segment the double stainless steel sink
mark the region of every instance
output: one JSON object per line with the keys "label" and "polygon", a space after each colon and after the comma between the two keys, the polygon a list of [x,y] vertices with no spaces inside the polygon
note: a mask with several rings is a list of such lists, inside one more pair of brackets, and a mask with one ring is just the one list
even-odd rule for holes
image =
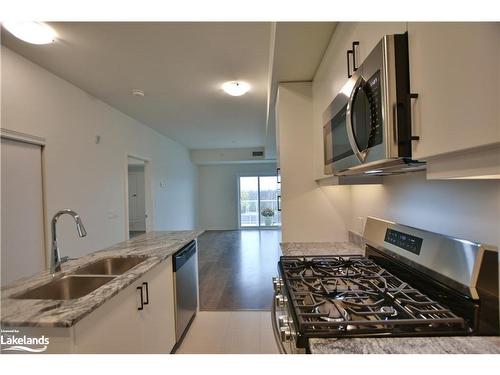
{"label": "double stainless steel sink", "polygon": [[52,280],[38,287],[11,297],[17,299],[38,299],[69,300],[83,297],[109,282],[117,276],[122,274],[145,261],[148,257],[140,256],[132,256],[128,257],[110,257],[101,259],[82,267],[67,275]]}
{"label": "double stainless steel sink", "polygon": [[130,269],[141,263],[148,258],[144,257],[136,256],[125,257],[126,258],[114,257],[104,258],[97,261],[89,264],[73,272],[73,274],[78,275],[120,275],[124,273]]}

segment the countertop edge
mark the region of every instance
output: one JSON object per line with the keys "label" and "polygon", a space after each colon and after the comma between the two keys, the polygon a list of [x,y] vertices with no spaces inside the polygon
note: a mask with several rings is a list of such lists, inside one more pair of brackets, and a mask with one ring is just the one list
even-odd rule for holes
{"label": "countertop edge", "polygon": [[500,354],[500,337],[496,336],[430,336],[428,337],[415,337],[359,338],[325,338],[309,339],[309,343],[311,354]]}

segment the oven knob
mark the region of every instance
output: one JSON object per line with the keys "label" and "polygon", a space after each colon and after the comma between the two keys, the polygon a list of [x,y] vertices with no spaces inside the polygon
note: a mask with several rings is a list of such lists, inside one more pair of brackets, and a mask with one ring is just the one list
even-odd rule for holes
{"label": "oven knob", "polygon": [[292,333],[290,327],[284,327],[280,328],[280,337],[282,342],[288,342],[292,341]]}
{"label": "oven knob", "polygon": [[287,302],[287,298],[281,294],[279,294],[275,296],[275,302],[277,307],[284,307]]}
{"label": "oven knob", "polygon": [[283,280],[279,277],[273,277],[273,285],[274,289],[276,292],[280,292],[281,291],[284,284],[283,285]]}
{"label": "oven knob", "polygon": [[279,323],[279,327],[285,327],[293,323],[292,319],[289,316],[285,315],[282,315],[278,317]]}

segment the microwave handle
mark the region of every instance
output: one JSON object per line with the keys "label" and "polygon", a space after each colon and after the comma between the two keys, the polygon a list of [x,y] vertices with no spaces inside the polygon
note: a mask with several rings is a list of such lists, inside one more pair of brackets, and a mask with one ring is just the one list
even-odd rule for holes
{"label": "microwave handle", "polygon": [[353,106],[354,98],[357,92],[360,88],[363,83],[364,83],[364,79],[360,75],[356,81],[351,92],[350,96],[348,100],[346,112],[346,128],[349,142],[352,149],[357,158],[362,164],[366,158],[366,151],[363,152],[359,150],[356,142],[354,133],[352,117],[353,113]]}

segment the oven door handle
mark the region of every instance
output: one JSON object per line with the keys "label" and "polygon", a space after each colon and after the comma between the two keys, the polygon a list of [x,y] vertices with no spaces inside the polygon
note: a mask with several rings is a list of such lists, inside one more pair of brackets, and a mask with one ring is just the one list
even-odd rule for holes
{"label": "oven door handle", "polygon": [[281,340],[277,322],[276,321],[276,307],[275,298],[277,294],[274,292],[273,296],[272,307],[271,316],[273,332],[280,354],[288,354]]}
{"label": "oven door handle", "polygon": [[354,153],[360,162],[364,163],[366,159],[366,151],[360,151],[356,141],[353,128],[354,124],[352,120],[353,114],[353,106],[354,98],[364,82],[363,76],[359,76],[356,80],[351,92],[350,96],[348,100],[346,112],[346,128],[349,142],[352,149]]}

